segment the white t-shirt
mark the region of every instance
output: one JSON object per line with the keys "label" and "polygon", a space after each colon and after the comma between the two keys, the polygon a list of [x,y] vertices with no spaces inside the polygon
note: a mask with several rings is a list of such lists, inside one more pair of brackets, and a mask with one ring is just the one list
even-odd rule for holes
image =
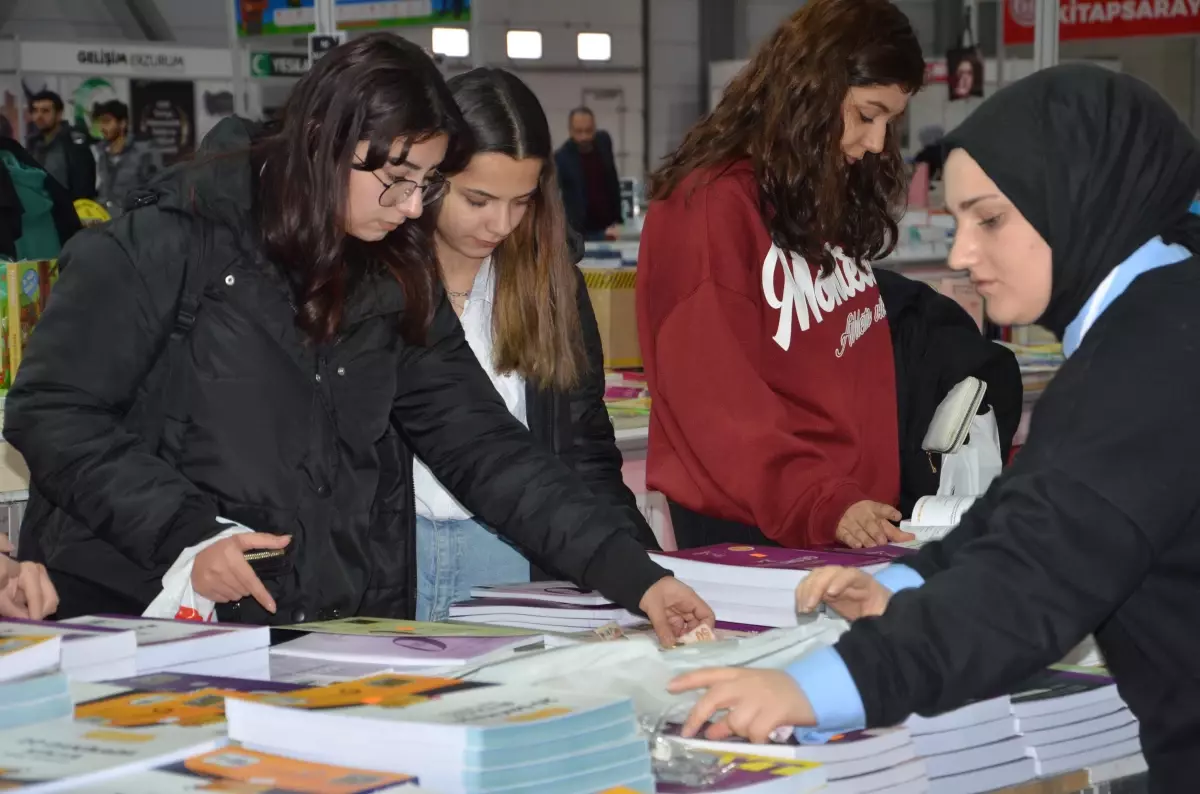
{"label": "white t-shirt", "polygon": [[[525,385],[523,378],[516,374],[499,375],[494,371],[493,356],[493,308],[495,289],[495,277],[490,256],[482,264],[475,278],[460,319],[469,345],[486,372],[511,414],[527,427]],[[417,515],[436,520],[458,520],[470,518],[471,514],[454,499],[420,459],[414,459],[415,502]]]}

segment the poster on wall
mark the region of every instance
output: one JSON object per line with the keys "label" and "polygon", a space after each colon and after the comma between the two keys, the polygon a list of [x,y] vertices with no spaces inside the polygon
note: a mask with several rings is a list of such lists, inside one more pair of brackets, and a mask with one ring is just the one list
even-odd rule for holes
{"label": "poster on wall", "polygon": [[230,81],[195,81],[195,139],[198,145],[221,119],[234,114],[233,87]]}
{"label": "poster on wall", "polygon": [[100,129],[93,123],[92,112],[97,104],[117,100],[129,106],[129,82],[128,78],[112,77],[95,77],[63,76],[58,79],[58,90],[64,101],[64,120],[77,130],[86,131],[95,141],[101,138]]}
{"label": "poster on wall", "polygon": [[971,98],[980,98],[984,96],[984,66],[982,56],[976,46],[949,49],[946,56],[946,67],[950,101],[956,101]]}
{"label": "poster on wall", "polygon": [[136,135],[150,142],[159,152],[165,164],[170,165],[193,152],[196,141],[196,110],[195,83],[191,81],[132,80],[130,88],[130,116]]}
{"label": "poster on wall", "polygon": [[[339,29],[369,29],[412,25],[461,24],[468,22],[470,17],[471,0],[335,0],[335,21]],[[243,36],[276,35],[280,34],[297,35],[312,32],[315,26],[314,0],[225,0],[233,3],[236,16],[238,35]]]}

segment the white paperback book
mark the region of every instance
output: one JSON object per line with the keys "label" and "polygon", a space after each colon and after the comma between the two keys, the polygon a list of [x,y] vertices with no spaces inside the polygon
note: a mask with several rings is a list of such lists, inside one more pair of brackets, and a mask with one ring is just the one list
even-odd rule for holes
{"label": "white paperback book", "polygon": [[0,637],[0,682],[12,680],[56,669],[60,666],[61,652],[61,637],[40,635]]}
{"label": "white paperback book", "polygon": [[250,626],[238,624],[221,624],[141,617],[130,617],[111,615],[97,615],[74,618],[63,622],[64,624],[134,632],[136,637],[138,674],[162,671],[179,665],[255,652],[261,653],[264,668],[270,642],[270,629],[265,626]]}
{"label": "white paperback book", "polygon": [[957,526],[963,516],[976,500],[974,496],[944,496],[928,495],[918,499],[914,506],[911,517],[900,524],[900,528],[916,536],[916,540],[901,545],[918,546],[941,539]]}
{"label": "white paperback book", "polygon": [[100,727],[86,723],[55,721],[0,732],[0,790],[12,787],[31,794],[49,794],[170,763],[223,746],[227,741],[218,725],[211,730],[165,726],[134,730]]}
{"label": "white paperback book", "polygon": [[56,636],[61,638],[61,668],[74,679],[93,681],[136,675],[137,638],[134,632],[108,627],[74,625],[60,622],[13,619],[0,620],[0,637],[27,636]]}

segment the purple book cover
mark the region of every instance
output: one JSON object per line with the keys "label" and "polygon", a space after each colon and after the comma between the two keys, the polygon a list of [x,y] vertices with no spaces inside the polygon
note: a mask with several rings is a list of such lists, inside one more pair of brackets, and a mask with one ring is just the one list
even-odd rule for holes
{"label": "purple book cover", "polygon": [[453,603],[452,608],[475,608],[484,607],[500,611],[505,607],[512,608],[544,610],[550,612],[578,612],[623,613],[624,609],[615,605],[595,605],[573,604],[531,599],[507,598],[475,598]]}
{"label": "purple book cover", "polygon": [[394,637],[337,635],[314,633],[275,647],[273,651],[281,653],[293,652],[308,657],[362,661],[370,659],[383,663],[414,663],[434,665],[472,659],[493,652],[529,644],[530,637],[484,637],[454,636],[432,637],[405,635]]}
{"label": "purple book cover", "polygon": [[197,675],[165,672],[149,674],[104,682],[111,685],[139,691],[185,693],[210,688],[214,688],[250,694],[286,692],[307,687],[302,685],[268,681]]}
{"label": "purple book cover", "polygon": [[128,630],[109,627],[51,621],[45,621],[15,618],[4,618],[0,623],[0,633],[19,633],[17,632],[3,632],[2,629],[5,624],[12,624],[45,628],[61,635],[63,642],[85,639],[90,635],[108,635],[120,633]]}
{"label": "purple book cover", "polygon": [[830,549],[830,551],[841,554],[849,554],[859,556],[865,556],[874,558],[878,561],[903,559],[917,553],[919,549],[890,544],[873,547],[856,549],[842,548]]}
{"label": "purple book cover", "polygon": [[[711,784],[691,786],[677,783],[658,782],[656,790],[659,794],[689,794],[703,792],[716,792],[735,791],[777,780],[783,777],[792,777],[820,769],[817,765],[804,762],[728,754],[721,756],[722,765],[733,764],[732,770],[721,779]],[[800,790],[807,790],[810,786],[805,786]]]}
{"label": "purple book cover", "polygon": [[190,641],[207,637],[226,635],[247,630],[257,630],[261,631],[263,627],[255,625],[221,624],[163,618],[143,617],[134,617],[112,614],[98,614],[79,619],[78,623],[68,621],[67,625],[109,629],[114,630],[131,630],[138,633],[138,646],[143,647]]}
{"label": "purple book cover", "polygon": [[825,550],[791,549],[779,547],[726,544],[669,552],[656,552],[654,556],[741,567],[794,570],[809,570],[820,567],[835,565],[850,567],[861,567],[880,563],[878,559],[858,554],[853,554],[846,550]]}

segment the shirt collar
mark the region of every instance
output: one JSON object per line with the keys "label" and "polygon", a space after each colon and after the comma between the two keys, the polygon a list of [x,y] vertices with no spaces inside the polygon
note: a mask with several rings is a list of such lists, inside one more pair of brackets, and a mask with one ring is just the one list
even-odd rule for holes
{"label": "shirt collar", "polygon": [[470,302],[483,301],[492,304],[494,300],[494,269],[492,265],[492,257],[488,256],[482,263],[477,273],[468,297]]}

